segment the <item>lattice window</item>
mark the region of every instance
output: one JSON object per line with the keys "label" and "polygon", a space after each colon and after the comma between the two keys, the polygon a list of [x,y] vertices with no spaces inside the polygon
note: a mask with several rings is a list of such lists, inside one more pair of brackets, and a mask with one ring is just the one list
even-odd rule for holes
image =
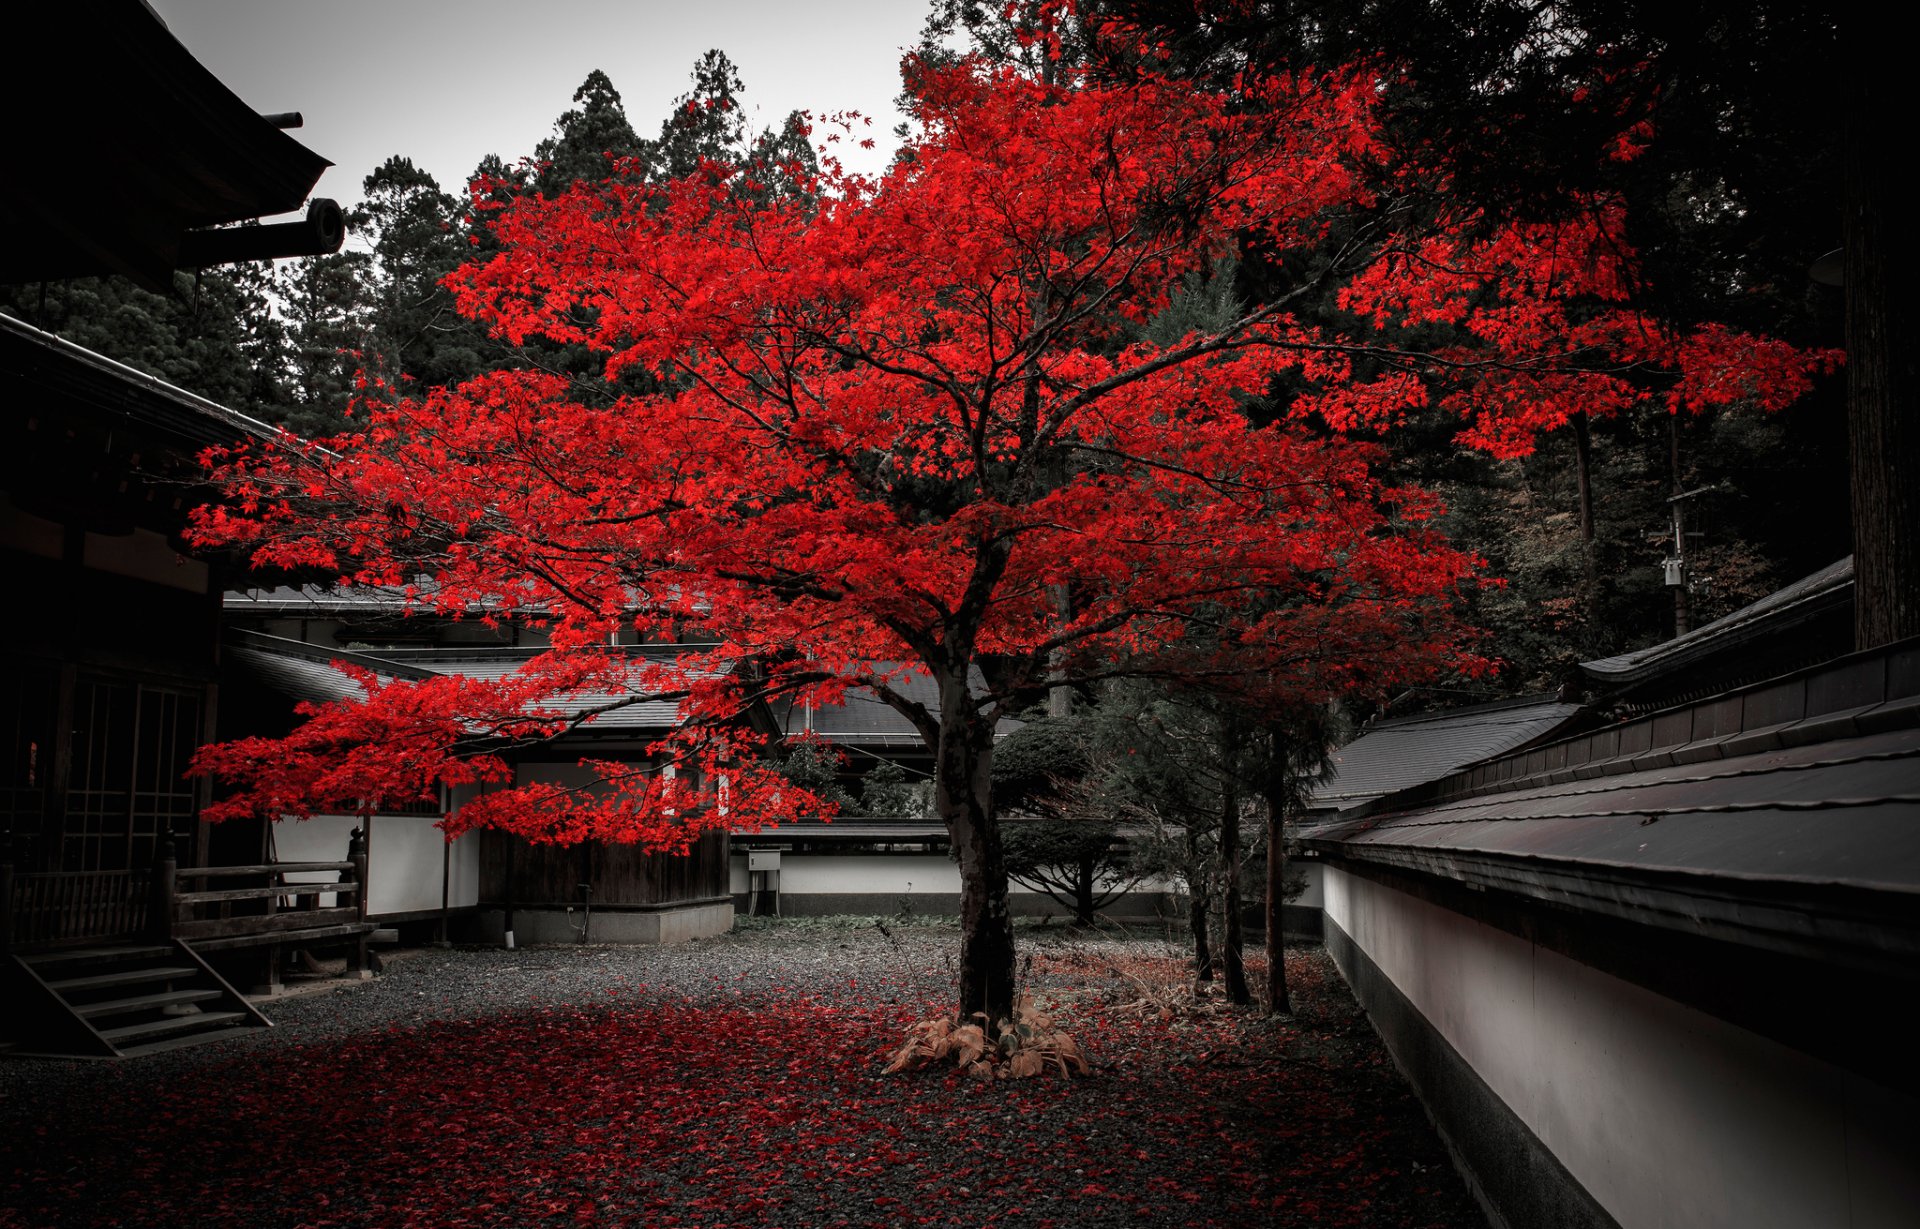
{"label": "lattice window", "polygon": [[109,870],[148,866],[154,861],[161,836],[183,830],[196,812],[196,786],[183,776],[200,734],[201,699],[193,693],[124,681],[82,676],[75,689],[72,761],[68,782],[62,864],[66,870]]}

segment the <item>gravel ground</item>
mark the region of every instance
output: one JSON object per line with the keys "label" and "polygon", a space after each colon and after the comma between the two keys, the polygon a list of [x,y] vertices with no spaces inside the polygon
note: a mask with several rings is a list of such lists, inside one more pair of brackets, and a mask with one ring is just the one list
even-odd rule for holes
{"label": "gravel ground", "polygon": [[721,1225],[1354,1225],[1472,1227],[1484,1225],[1419,1109],[1325,956],[1315,947],[1289,952],[1297,1015],[1275,1022],[1188,993],[1178,950],[1160,941],[1077,938],[1043,929],[1022,934],[1024,984],[1077,1038],[1095,1067],[1088,1078],[982,1082],[943,1068],[887,1077],[879,1071],[909,1025],[952,1002],[954,933],[942,927],[785,923],[671,948],[595,947],[407,952],[379,979],[274,1002],[275,1030],[128,1062],[0,1061],[0,1226],[318,1226]]}

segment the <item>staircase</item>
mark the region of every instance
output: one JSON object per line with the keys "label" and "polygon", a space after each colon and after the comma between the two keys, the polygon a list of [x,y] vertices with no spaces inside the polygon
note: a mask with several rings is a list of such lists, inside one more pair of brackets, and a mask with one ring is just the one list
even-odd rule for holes
{"label": "staircase", "polygon": [[182,941],[158,942],[58,949],[9,956],[5,972],[15,991],[12,997],[21,1012],[20,1053],[105,1057],[133,1057],[225,1038],[272,1025]]}

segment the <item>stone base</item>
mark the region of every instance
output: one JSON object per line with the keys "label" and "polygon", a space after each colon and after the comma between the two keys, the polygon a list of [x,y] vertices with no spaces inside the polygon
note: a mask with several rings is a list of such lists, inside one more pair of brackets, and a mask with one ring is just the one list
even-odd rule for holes
{"label": "stone base", "polygon": [[[677,943],[727,933],[733,925],[734,907],[730,902],[714,902],[643,910],[594,908],[589,916],[583,908],[516,908],[513,913],[515,946],[581,943],[583,924],[586,943],[645,944]],[[467,942],[503,944],[505,940],[504,911],[497,907],[483,907],[467,920],[460,937]]]}

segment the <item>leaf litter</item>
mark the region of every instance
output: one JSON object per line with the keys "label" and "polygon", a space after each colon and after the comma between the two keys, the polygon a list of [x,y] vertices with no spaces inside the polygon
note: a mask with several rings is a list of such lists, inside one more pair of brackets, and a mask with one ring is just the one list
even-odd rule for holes
{"label": "leaf litter", "polygon": [[767,928],[671,948],[576,947],[428,952],[395,962],[378,982],[272,1005],[278,1029],[129,1063],[0,1062],[0,1228],[176,1225],[292,1229],[611,1224],[642,1226],[1402,1226],[1451,1229],[1484,1224],[1421,1111],[1323,953],[1304,947],[1287,955],[1298,1014],[1273,1021],[1195,990],[1178,950],[1164,943],[1086,937],[1030,942],[1019,1012],[990,1028],[940,1011],[953,998],[949,931],[927,926],[885,934],[864,926]]}

